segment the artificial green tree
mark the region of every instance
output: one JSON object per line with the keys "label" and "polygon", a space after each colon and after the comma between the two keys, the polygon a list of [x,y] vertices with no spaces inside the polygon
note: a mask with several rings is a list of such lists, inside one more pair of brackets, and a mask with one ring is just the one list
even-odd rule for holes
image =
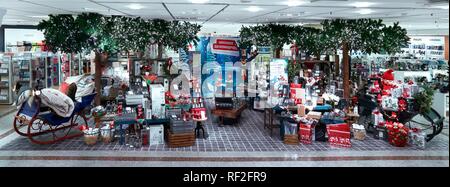
{"label": "artificial green tree", "polygon": [[[95,53],[95,84],[97,92],[101,90],[101,71],[102,67],[108,60],[108,55],[116,52],[131,51],[136,52],[143,51],[151,44],[157,43],[160,46],[159,59],[162,55],[162,46],[168,46],[174,48],[185,48],[191,42],[198,42],[196,35],[200,29],[199,25],[185,22],[181,23],[162,20],[155,20],[151,21],[140,18],[134,18],[119,16],[114,16],[108,17],[95,13],[83,13],[75,17],[71,15],[50,15],[48,20],[44,20],[39,23],[38,29],[43,31],[47,46],[54,52],[59,51],[69,53],[75,52],[92,51]],[[97,105],[101,104],[99,94],[95,101]]]}

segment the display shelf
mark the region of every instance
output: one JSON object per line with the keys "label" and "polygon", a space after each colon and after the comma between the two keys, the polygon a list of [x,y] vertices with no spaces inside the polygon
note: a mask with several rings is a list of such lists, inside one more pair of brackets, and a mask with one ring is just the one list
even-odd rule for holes
{"label": "display shelf", "polygon": [[31,79],[32,71],[31,73],[32,67],[31,69],[33,53],[27,52],[25,53],[18,53],[13,55],[12,60],[13,67],[12,68],[13,73],[12,74],[12,81],[15,82],[19,82],[22,84],[23,88],[27,89],[31,88]]}
{"label": "display shelf", "polygon": [[31,65],[32,70],[31,71],[32,78],[31,85],[32,88],[41,89],[46,87],[45,80],[45,65],[46,57],[47,53],[43,52],[45,53],[33,53],[33,57]]}
{"label": "display shelf", "polygon": [[11,56],[7,55],[0,54],[0,100],[0,104],[11,104],[12,102],[12,83],[11,85],[12,79],[12,70]]}

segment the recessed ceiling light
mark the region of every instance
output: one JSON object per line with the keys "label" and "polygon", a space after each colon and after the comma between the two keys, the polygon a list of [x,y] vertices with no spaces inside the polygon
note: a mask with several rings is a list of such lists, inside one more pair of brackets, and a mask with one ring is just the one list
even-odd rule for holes
{"label": "recessed ceiling light", "polygon": [[251,6],[246,9],[247,10],[251,12],[257,12],[262,10],[263,9],[257,6]]}
{"label": "recessed ceiling light", "polygon": [[439,6],[435,6],[435,8],[438,8],[448,10],[449,9],[449,5],[441,5]]}
{"label": "recessed ceiling light", "polygon": [[283,3],[285,4],[292,7],[293,6],[299,6],[306,3],[309,3],[309,1],[299,0],[289,0]]}
{"label": "recessed ceiling light", "polygon": [[360,14],[364,15],[373,13],[374,11],[370,9],[361,9],[357,12]]}
{"label": "recessed ceiling light", "polygon": [[132,3],[134,4],[130,4],[126,6],[127,8],[135,10],[143,9],[145,7],[140,4],[138,4]]}
{"label": "recessed ceiling light", "polygon": [[43,15],[41,16],[32,16],[30,17],[36,18],[40,18],[45,19],[49,17],[47,15]]}
{"label": "recessed ceiling light", "polygon": [[369,7],[377,3],[369,2],[357,2],[353,3],[350,5],[358,8]]}
{"label": "recessed ceiling light", "polygon": [[192,3],[197,4],[201,4],[209,2],[209,0],[191,0]]}

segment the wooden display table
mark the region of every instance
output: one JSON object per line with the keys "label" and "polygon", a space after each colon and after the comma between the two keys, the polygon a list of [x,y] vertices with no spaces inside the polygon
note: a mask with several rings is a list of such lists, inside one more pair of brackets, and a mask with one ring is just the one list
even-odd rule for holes
{"label": "wooden display table", "polygon": [[214,109],[210,112],[214,115],[219,117],[220,118],[220,122],[219,125],[224,125],[224,118],[239,119],[241,115],[241,114],[246,107],[246,104],[242,104],[240,107],[233,109]]}
{"label": "wooden display table", "polygon": [[174,134],[168,130],[166,130],[167,139],[169,147],[184,147],[193,146],[195,143],[195,133],[194,131],[186,133],[176,134]]}
{"label": "wooden display table", "polygon": [[346,113],[346,118],[347,118],[346,120],[347,124],[351,126],[353,123],[357,123],[359,118],[359,114],[351,113]]}

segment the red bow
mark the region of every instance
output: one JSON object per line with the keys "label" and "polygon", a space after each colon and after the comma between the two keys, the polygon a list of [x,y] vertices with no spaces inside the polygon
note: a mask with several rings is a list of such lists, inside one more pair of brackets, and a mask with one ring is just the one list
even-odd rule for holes
{"label": "red bow", "polygon": [[399,109],[400,113],[401,111],[405,111],[407,108],[407,102],[403,99],[399,99],[398,102]]}

